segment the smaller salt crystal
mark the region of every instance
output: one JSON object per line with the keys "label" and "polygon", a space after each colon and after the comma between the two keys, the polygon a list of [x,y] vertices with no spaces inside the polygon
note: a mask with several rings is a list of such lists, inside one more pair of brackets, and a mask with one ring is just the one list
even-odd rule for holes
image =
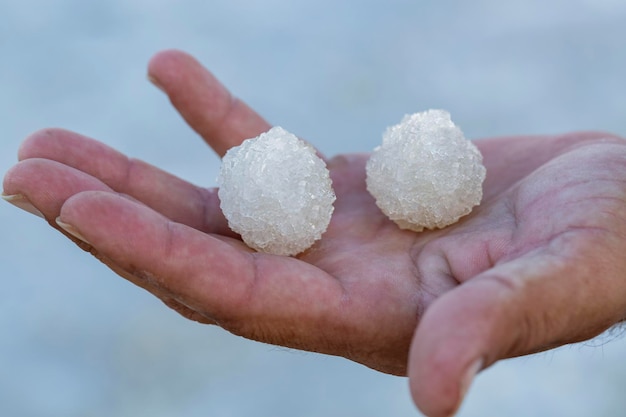
{"label": "smaller salt crystal", "polygon": [[218,178],[220,205],[231,229],[240,234],[245,243],[258,251],[279,255],[295,255],[309,248],[327,229],[332,215],[335,198],[328,169],[311,146],[280,127],[275,127],[255,138],[245,140],[241,145],[230,149],[224,157]]}
{"label": "smaller salt crystal", "polygon": [[405,116],[400,124],[388,128],[383,136],[383,144],[374,150],[366,166],[368,191],[373,195],[380,210],[402,228],[417,231],[425,229],[442,228],[458,221],[460,217],[467,215],[482,200],[482,184],[485,178],[486,170],[482,163],[482,155],[473,143],[465,138],[462,132],[451,120],[448,112],[441,110],[428,110],[428,111]]}

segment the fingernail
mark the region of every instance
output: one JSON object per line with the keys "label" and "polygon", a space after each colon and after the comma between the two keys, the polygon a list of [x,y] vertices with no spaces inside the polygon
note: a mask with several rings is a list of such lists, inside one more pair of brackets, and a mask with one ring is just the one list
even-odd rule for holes
{"label": "fingernail", "polygon": [[460,382],[460,394],[459,403],[457,406],[457,410],[461,404],[467,393],[474,379],[478,372],[482,369],[483,365],[483,359],[481,358],[472,363],[467,369],[463,377]]}
{"label": "fingernail", "polygon": [[60,217],[57,217],[55,221],[58,226],[66,232],[77,239],[85,243],[90,245],[89,241],[72,225],[64,222],[60,220]]}
{"label": "fingernail", "polygon": [[159,89],[165,93],[166,93],[166,91],[156,78],[149,74],[148,73],[147,77],[150,82]]}
{"label": "fingernail", "polygon": [[19,208],[23,210],[39,217],[45,219],[45,217],[42,212],[37,209],[24,195],[20,194],[8,195],[2,194],[2,199]]}

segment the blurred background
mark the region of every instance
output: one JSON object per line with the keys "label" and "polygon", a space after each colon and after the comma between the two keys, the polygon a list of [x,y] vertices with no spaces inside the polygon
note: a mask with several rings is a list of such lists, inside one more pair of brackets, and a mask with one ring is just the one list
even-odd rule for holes
{"label": "blurred background", "polygon": [[[446,108],[470,138],[510,134],[554,133],[597,128],[626,136],[626,2],[619,0],[512,0],[508,1],[326,0],[307,1],[261,0],[92,0],[0,0],[0,169],[4,172],[15,163],[18,146],[25,136],[41,127],[60,126],[92,136],[130,155],[151,162],[199,185],[214,186],[219,161],[171,108],[165,96],[146,81],[146,63],[160,49],[176,47],[194,54],[239,96],[268,119],[311,141],[327,154],[370,150],[379,143],[382,130],[406,114],[431,108]],[[143,291],[122,280],[35,217],[1,203],[0,360],[0,416],[152,416],[343,416],[419,416],[411,401],[405,379],[383,375],[342,359],[269,346],[238,338],[219,329],[188,322]],[[459,416],[621,416],[625,414],[626,343],[619,334],[609,334],[592,341],[534,356],[501,362],[479,376]]]}

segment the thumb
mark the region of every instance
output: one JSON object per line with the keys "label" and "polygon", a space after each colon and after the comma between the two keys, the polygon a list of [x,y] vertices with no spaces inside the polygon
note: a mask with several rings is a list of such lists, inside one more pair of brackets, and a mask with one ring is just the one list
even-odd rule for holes
{"label": "thumb", "polygon": [[435,300],[426,311],[414,335],[409,357],[408,372],[412,396],[418,408],[431,417],[445,417],[454,415],[461,403],[475,375],[481,370],[500,359],[537,352],[568,343],[584,340],[600,333],[619,319],[623,313],[623,301],[616,297],[616,293],[624,293],[611,285],[593,285],[593,270],[574,265],[557,255],[542,253],[501,264],[473,278]]}

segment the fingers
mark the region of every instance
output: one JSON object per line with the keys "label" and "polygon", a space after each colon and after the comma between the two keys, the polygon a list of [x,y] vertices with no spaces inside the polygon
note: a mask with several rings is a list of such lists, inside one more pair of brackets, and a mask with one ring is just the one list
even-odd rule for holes
{"label": "fingers", "polygon": [[[36,158],[51,159],[89,174],[116,191],[133,197],[173,220],[206,232],[234,236],[220,210],[216,190],[199,188],[146,163],[126,157],[120,153],[100,143],[75,133],[58,129],[47,129],[34,134],[25,141],[19,151],[20,160]],[[232,146],[239,145],[244,139],[255,136],[269,128],[268,124],[257,114],[241,102],[231,97],[230,93],[207,71],[189,55],[176,51],[166,51],[155,56],[149,65],[149,77],[168,93],[172,101],[184,117],[221,156]]]}
{"label": "fingers", "polygon": [[[86,173],[116,191],[131,196],[147,205],[172,220],[209,233],[215,233],[233,236],[219,207],[216,190],[200,188],[142,161],[128,158],[117,151],[101,143],[76,133],[60,129],[47,129],[35,133],[25,140],[17,154],[21,161],[38,158],[48,159]],[[26,181],[44,176],[68,175],[70,179],[78,174],[71,170],[61,173],[57,168],[51,172],[45,171],[48,166],[39,164],[20,167],[22,178]],[[58,195],[51,194],[48,190],[49,197],[55,197],[61,203],[71,195],[57,187]],[[12,188],[19,189],[22,185],[12,181]],[[84,188],[80,191],[90,190],[95,188]]]}
{"label": "fingers", "polygon": [[191,127],[213,148],[218,155],[223,156],[227,150],[234,146],[238,146],[243,140],[257,136],[261,133],[268,130],[270,126],[265,120],[243,102],[232,96],[228,90],[209,72],[197,61],[189,55],[180,51],[170,50],[159,53],[153,57],[148,68],[148,78],[168,95],[172,103]]}
{"label": "fingers", "polygon": [[[169,291],[179,294],[181,300],[193,301],[197,276],[194,267],[201,263],[219,277],[228,277],[228,267],[233,267],[233,273],[239,276],[239,282],[249,282],[252,277],[251,263],[246,254],[210,236],[173,222],[144,206],[139,205],[120,196],[109,193],[84,192],[76,195],[65,203],[58,220],[74,234],[98,249],[100,253],[112,260],[123,269]],[[231,290],[237,292],[237,286],[232,282]]]}
{"label": "fingers", "polygon": [[[414,336],[408,367],[412,395],[419,408],[429,417],[444,417],[454,415],[477,372],[500,359],[537,352],[564,344],[585,340],[600,333],[623,317],[626,292],[615,266],[609,266],[599,257],[594,258],[594,245],[602,245],[595,239],[587,237],[585,247],[572,248],[578,245],[565,239],[549,251],[530,255],[498,266],[470,280],[436,300],[426,312]],[[589,255],[588,264],[570,262],[572,253]],[[603,285],[596,285],[598,276],[603,276]]]}
{"label": "fingers", "polygon": [[317,346],[311,338],[320,337],[320,331],[312,332],[312,323],[319,324],[320,318],[337,314],[342,293],[340,285],[331,277],[316,268],[295,259],[252,253],[241,242],[225,238],[219,239],[181,224],[172,222],[149,208],[115,194],[99,192],[83,192],[69,199],[62,207],[59,221],[74,234],[95,247],[98,252],[135,277],[140,277],[170,294],[179,303],[218,323],[229,330],[246,337],[270,343],[292,346]]}
{"label": "fingers", "polygon": [[65,201],[74,195],[88,190],[114,193],[108,186],[96,178],[81,171],[55,161],[47,159],[32,158],[22,161],[7,173],[4,180],[4,194],[9,196],[8,201],[32,213],[47,219],[50,225],[62,231],[83,249],[91,253],[117,273],[135,284],[149,291],[158,297],[169,306],[187,318],[209,324],[214,323],[209,319],[204,317],[173,299],[170,293],[159,287],[136,276],[118,265],[113,261],[93,248],[89,243],[64,227],[65,225],[56,223],[55,219],[60,215],[61,208]]}
{"label": "fingers", "polygon": [[80,171],[52,160],[34,158],[21,162],[9,170],[4,178],[3,193],[8,196],[18,196],[22,200],[34,206],[39,213],[51,222],[59,215],[61,207],[65,200],[76,193],[87,190],[112,191],[108,186],[97,179]]}

